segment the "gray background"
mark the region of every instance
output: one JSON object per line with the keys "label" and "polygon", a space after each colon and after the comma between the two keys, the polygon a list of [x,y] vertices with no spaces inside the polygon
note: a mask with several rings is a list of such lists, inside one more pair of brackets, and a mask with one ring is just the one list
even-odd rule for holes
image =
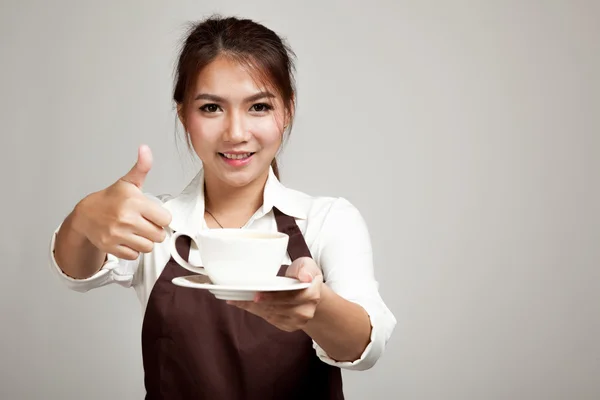
{"label": "gray background", "polygon": [[0,2],[0,169],[2,207],[1,256],[0,399],[135,399],[143,396],[140,344],[141,312],[133,291],[114,286],[83,294],[68,291],[48,270],[47,248],[53,230],[82,196],[111,184],[134,164],[138,144],[149,143],[156,160],[144,190],[155,193],[177,193],[195,172],[179,133],[171,100],[172,66],[186,22],[216,11],[255,18],[287,37],[298,55],[299,108],[295,129],[282,157],[283,183],[312,194],[348,197],[363,212],[371,230],[382,294],[399,321],[383,359],[370,371],[345,373],[347,399],[600,399],[600,200],[599,3],[590,1],[375,1],[363,2],[219,1],[219,9],[200,1],[19,1]]}

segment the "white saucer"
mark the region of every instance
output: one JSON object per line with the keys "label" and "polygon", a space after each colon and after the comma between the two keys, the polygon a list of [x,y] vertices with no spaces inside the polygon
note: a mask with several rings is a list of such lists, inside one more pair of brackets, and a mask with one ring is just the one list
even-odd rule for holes
{"label": "white saucer", "polygon": [[310,286],[310,283],[306,283],[292,278],[275,276],[271,282],[259,285],[217,285],[211,282],[207,275],[191,275],[175,278],[171,282],[178,286],[196,289],[204,289],[209,291],[218,299],[225,300],[248,301],[252,301],[257,292],[290,291],[304,289]]}

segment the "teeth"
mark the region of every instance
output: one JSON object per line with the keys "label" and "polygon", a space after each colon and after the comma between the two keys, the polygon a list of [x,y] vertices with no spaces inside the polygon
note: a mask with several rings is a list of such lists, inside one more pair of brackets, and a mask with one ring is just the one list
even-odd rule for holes
{"label": "teeth", "polygon": [[253,153],[235,154],[221,153],[223,154],[225,158],[232,159],[243,159],[248,157]]}

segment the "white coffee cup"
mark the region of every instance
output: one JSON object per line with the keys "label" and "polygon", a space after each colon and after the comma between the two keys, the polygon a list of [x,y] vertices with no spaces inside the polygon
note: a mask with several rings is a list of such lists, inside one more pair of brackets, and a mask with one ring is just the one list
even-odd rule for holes
{"label": "white coffee cup", "polygon": [[[192,272],[208,275],[212,282],[219,285],[232,285],[241,286],[261,284],[267,284],[274,281],[281,266],[287,251],[289,236],[283,233],[248,229],[205,229],[193,236],[184,232],[176,232],[171,236],[170,245],[170,252],[174,260],[183,267]],[[175,245],[177,239],[181,236],[188,236],[197,244],[203,266],[195,266],[184,260],[178,252]]]}

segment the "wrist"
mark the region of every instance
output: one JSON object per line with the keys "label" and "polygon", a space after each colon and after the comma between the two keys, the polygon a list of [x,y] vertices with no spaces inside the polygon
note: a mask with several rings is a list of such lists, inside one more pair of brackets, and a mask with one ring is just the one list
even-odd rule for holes
{"label": "wrist", "polygon": [[315,309],[314,315],[306,324],[305,328],[309,330],[320,324],[323,318],[326,313],[332,299],[335,294],[324,282],[321,286],[320,300]]}
{"label": "wrist", "polygon": [[85,199],[77,204],[66,218],[65,223],[68,224],[73,235],[83,241],[87,240],[87,236],[85,233],[84,220],[85,222],[84,214],[82,208],[82,203]]}

